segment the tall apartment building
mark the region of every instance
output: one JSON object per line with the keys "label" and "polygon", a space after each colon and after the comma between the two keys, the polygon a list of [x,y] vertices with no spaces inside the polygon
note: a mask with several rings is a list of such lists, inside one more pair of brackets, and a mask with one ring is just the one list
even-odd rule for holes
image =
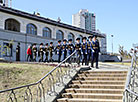
{"label": "tall apartment building", "polygon": [[91,31],[95,31],[96,29],[96,19],[95,21],[96,15],[93,13],[89,13],[89,11],[85,9],[83,9],[78,12],[80,13],[74,14],[72,16],[72,25],[78,27]]}

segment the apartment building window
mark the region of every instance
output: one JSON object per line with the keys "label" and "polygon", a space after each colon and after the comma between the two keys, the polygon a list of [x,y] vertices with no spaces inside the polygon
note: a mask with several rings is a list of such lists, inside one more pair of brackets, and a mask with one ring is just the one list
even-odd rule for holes
{"label": "apartment building window", "polygon": [[27,29],[26,33],[29,34],[37,35],[37,27],[33,24],[29,24],[27,25]]}
{"label": "apartment building window", "polygon": [[43,36],[49,38],[51,38],[51,30],[49,28],[45,27],[44,29],[43,27]]}
{"label": "apartment building window", "polygon": [[64,35],[62,31],[60,30],[59,29],[56,33],[56,39],[61,40],[65,39],[64,38]]}

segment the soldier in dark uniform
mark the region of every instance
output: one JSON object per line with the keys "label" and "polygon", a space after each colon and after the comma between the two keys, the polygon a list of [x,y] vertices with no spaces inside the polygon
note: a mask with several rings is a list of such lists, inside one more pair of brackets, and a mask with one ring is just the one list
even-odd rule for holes
{"label": "soldier in dark uniform", "polygon": [[94,52],[93,53],[92,66],[93,68],[93,64],[95,60],[96,62],[96,68],[98,68],[98,61],[100,49],[99,42],[97,38],[98,37],[94,35],[93,37],[92,44]]}
{"label": "soldier in dark uniform", "polygon": [[39,53],[40,57],[39,62],[43,62],[44,49],[43,44],[44,43],[41,43],[39,49]]}
{"label": "soldier in dark uniform", "polygon": [[87,51],[88,47],[87,46],[86,37],[83,37],[82,40],[83,40],[82,45],[82,56],[83,54],[82,64],[82,66],[85,61],[85,65],[88,65],[87,60]]}
{"label": "soldier in dark uniform", "polygon": [[87,43],[88,51],[87,58],[88,66],[91,59],[91,66],[92,64],[93,53],[92,42],[92,36],[90,36],[88,37],[89,41]]}
{"label": "soldier in dark uniform", "polygon": [[45,55],[45,62],[48,62],[48,57],[49,53],[48,48],[48,44],[47,42],[44,49]]}
{"label": "soldier in dark uniform", "polygon": [[37,54],[37,50],[36,43],[34,43],[32,48],[33,52],[33,61],[36,61]]}
{"label": "soldier in dark uniform", "polygon": [[67,40],[65,38],[63,41],[62,50],[63,56],[63,60],[65,60],[67,56],[67,42],[66,44]]}
{"label": "soldier in dark uniform", "polygon": [[55,49],[56,53],[57,51],[58,59],[58,63],[60,63],[62,53],[62,49],[61,40],[60,41],[59,39],[58,44]]}
{"label": "soldier in dark uniform", "polygon": [[16,48],[16,61],[20,61],[20,44],[19,42]]}
{"label": "soldier in dark uniform", "polygon": [[49,51],[50,56],[50,60],[48,61],[53,62],[52,56],[53,58],[53,53],[54,49],[53,42],[50,42],[50,45],[48,49]]}
{"label": "soldier in dark uniform", "polygon": [[77,38],[76,40],[75,49],[77,52],[77,61],[78,65],[80,65],[81,55],[81,47],[80,38]]}
{"label": "soldier in dark uniform", "polygon": [[[75,47],[74,46],[72,43],[72,39],[69,39],[69,44],[67,46],[69,56],[70,55],[73,53]],[[70,64],[71,62],[70,57],[68,60]]]}

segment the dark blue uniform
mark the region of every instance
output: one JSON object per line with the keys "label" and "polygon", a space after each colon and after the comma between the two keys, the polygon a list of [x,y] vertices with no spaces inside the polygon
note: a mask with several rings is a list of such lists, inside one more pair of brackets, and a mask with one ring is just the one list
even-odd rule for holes
{"label": "dark blue uniform", "polygon": [[63,44],[62,47],[63,56],[63,60],[65,60],[67,56],[67,44]]}
{"label": "dark blue uniform", "polygon": [[77,63],[80,64],[81,56],[81,43],[76,43],[75,45],[75,49],[77,53]]}
{"label": "dark blue uniform", "polygon": [[92,66],[93,68],[93,64],[95,60],[96,62],[96,68],[98,68],[98,61],[100,49],[99,45],[99,41],[98,40],[94,41],[96,42],[92,41],[92,45],[94,52],[93,53]]}
{"label": "dark blue uniform", "polygon": [[[68,50],[68,54],[71,55],[73,53],[74,49],[74,45],[72,43],[67,45]],[[70,57],[68,60],[70,64],[71,62]]]}
{"label": "dark blue uniform", "polygon": [[59,44],[57,45],[55,50],[57,51],[58,59],[58,63],[60,63],[62,52],[62,46],[63,45]]}
{"label": "dark blue uniform", "polygon": [[82,46],[82,52],[83,56],[82,63],[83,66],[84,61],[86,66],[87,64],[87,52],[88,54],[87,49],[88,49],[87,42],[84,43],[83,41],[81,48]]}
{"label": "dark blue uniform", "polygon": [[[92,42],[88,41],[87,45],[88,49],[88,53],[87,57],[88,65],[90,60],[91,59],[93,58],[93,53]],[[92,64],[92,59],[91,62]]]}

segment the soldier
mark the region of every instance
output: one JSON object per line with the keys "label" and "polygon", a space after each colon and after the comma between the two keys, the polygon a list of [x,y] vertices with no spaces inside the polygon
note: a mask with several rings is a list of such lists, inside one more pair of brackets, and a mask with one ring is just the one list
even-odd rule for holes
{"label": "soldier", "polygon": [[[91,58],[92,59],[93,55],[92,40],[92,36],[89,36],[88,38],[89,40],[87,44],[88,48],[88,54],[87,56],[88,66]],[[92,60],[91,61],[91,68],[92,66]]]}
{"label": "soldier", "polygon": [[83,40],[82,45],[82,56],[83,54],[82,64],[82,66],[85,61],[85,65],[88,65],[87,60],[87,51],[88,47],[87,46],[86,37],[83,37],[82,40]]}
{"label": "soldier", "polygon": [[63,55],[63,60],[65,60],[67,56],[67,43],[66,45],[67,40],[65,39],[64,38],[62,47]]}
{"label": "soldier", "polygon": [[96,68],[98,68],[98,61],[100,49],[99,44],[99,40],[98,42],[97,36],[94,35],[93,37],[92,44],[94,52],[93,53],[92,66],[93,68],[93,64],[95,60],[96,62]]}
{"label": "soldier", "polygon": [[53,58],[53,53],[54,49],[53,42],[50,42],[50,45],[48,49],[50,54],[50,62],[53,62],[52,56]]}
{"label": "soldier", "polygon": [[37,50],[36,43],[34,43],[32,48],[33,52],[33,61],[36,61],[37,54]]}
{"label": "soldier", "polygon": [[41,43],[39,49],[39,53],[40,57],[39,62],[43,62],[43,58],[44,52],[43,43]]}
{"label": "soldier", "polygon": [[49,56],[48,48],[48,44],[47,42],[44,49],[45,53],[45,58],[46,56],[45,61],[46,62],[48,62],[48,54]]}
{"label": "soldier", "polygon": [[[75,47],[74,46],[72,43],[72,39],[69,39],[69,44],[67,46],[68,52],[70,56],[73,52]],[[70,64],[71,62],[70,57],[68,60]]]}
{"label": "soldier", "polygon": [[75,49],[77,52],[77,61],[78,65],[80,65],[81,55],[81,47],[80,38],[77,38],[76,40]]}
{"label": "soldier", "polygon": [[59,39],[58,44],[55,49],[56,53],[57,51],[58,59],[58,63],[60,63],[62,53],[62,49],[61,40],[60,41]]}

